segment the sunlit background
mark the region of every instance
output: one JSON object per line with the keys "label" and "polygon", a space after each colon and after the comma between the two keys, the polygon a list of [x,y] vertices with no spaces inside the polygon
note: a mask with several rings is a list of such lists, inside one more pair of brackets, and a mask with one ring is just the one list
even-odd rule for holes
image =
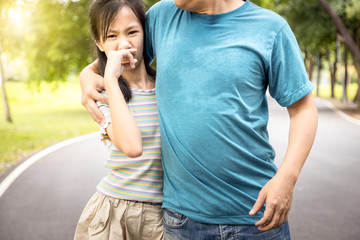
{"label": "sunlit background", "polygon": [[[287,20],[298,40],[309,76],[315,86],[314,95],[327,100],[316,99],[317,103],[321,102],[318,134],[315,144],[296,187],[290,226],[295,230],[295,239],[359,239],[359,210],[355,207],[360,195],[355,183],[359,181],[359,147],[359,127],[336,116],[327,106],[334,106],[355,118],[360,119],[360,95],[358,86],[360,81],[360,61],[356,54],[360,47],[360,0],[250,0],[256,4],[275,11]],[[81,91],[79,84],[79,74],[82,69],[94,60],[94,48],[88,28],[88,10],[91,0],[0,0],[0,180],[1,184],[13,169],[38,151],[63,140],[98,131],[98,127],[80,103]],[[21,176],[32,176],[39,181],[24,181],[22,187],[15,182],[2,199],[0,215],[0,239],[24,239],[25,236],[34,239],[65,239],[71,239],[80,213],[87,198],[86,193],[92,193],[98,180],[93,177],[98,174],[102,176],[103,164],[90,166],[86,153],[89,142],[82,142],[85,150],[73,149],[84,158],[75,159],[70,151],[63,151],[57,162],[55,157],[49,155],[48,161],[40,158],[38,166],[45,170],[47,174],[37,172],[34,166]],[[281,162],[283,154],[280,149],[285,150],[288,129],[282,123],[270,131],[271,139],[282,139],[275,148]],[[329,3],[331,8],[337,15],[348,33],[347,37],[329,16],[329,12],[324,10],[323,3]],[[271,109],[277,120],[287,118],[286,109]],[[86,187],[78,182],[80,177],[86,182],[95,181]],[[158,0],[145,0],[149,8]],[[15,238],[16,232],[21,238]],[[13,196],[6,201],[6,196]],[[20,219],[24,225],[19,226]],[[95,159],[103,160],[96,155]],[[93,142],[99,143],[94,137]]]}
{"label": "sunlit background", "polygon": [[[0,80],[2,84],[0,111],[0,173],[24,157],[36,150],[63,139],[98,130],[97,127],[80,104],[80,88],[78,82],[79,72],[94,60],[94,48],[88,28],[88,10],[91,0],[0,0]],[[352,110],[359,106],[353,102],[357,93],[359,79],[353,53],[347,48],[339,31],[327,13],[316,0],[297,1],[293,0],[252,0],[255,4],[271,9],[283,16],[290,24],[298,40],[310,78],[316,87],[314,94],[322,97],[341,100],[341,104]],[[360,47],[360,0],[335,1],[329,0],[330,5],[341,18],[356,45]],[[146,1],[148,7],[154,4],[156,0]],[[59,127],[63,131],[54,131]]]}

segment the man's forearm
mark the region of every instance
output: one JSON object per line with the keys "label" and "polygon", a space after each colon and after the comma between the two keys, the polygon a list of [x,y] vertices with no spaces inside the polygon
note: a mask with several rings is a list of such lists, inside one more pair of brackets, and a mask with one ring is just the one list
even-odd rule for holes
{"label": "man's forearm", "polygon": [[82,91],[81,103],[86,109],[90,114],[93,119],[99,124],[105,120],[103,115],[96,105],[95,101],[97,100],[103,103],[107,104],[108,102],[107,98],[103,95],[98,92],[102,91],[105,87],[104,86],[104,80],[102,76],[98,75],[94,69],[97,69],[97,60],[83,69],[80,74],[80,83]]}
{"label": "man's forearm", "polygon": [[89,66],[89,69],[93,72],[97,74],[99,74],[98,67],[98,63],[99,65],[98,60],[97,58],[96,60],[87,66],[88,68]]}
{"label": "man's forearm", "polygon": [[287,150],[283,161],[279,169],[278,173],[283,174],[295,183],[299,176],[301,170],[305,162],[312,147],[314,141],[317,128],[318,115],[317,111],[312,95],[308,95],[298,103],[288,108],[290,117],[289,142]]}

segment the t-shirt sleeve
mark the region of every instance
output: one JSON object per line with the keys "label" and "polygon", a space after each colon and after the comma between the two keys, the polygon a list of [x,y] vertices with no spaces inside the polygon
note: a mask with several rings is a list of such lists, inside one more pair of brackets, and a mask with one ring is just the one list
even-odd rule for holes
{"label": "t-shirt sleeve", "polygon": [[309,81],[301,52],[295,37],[289,25],[286,23],[278,33],[274,42],[271,59],[269,70],[269,90],[270,94],[281,106],[286,107],[291,105],[310,93],[314,88],[313,84]]}
{"label": "t-shirt sleeve", "polygon": [[154,29],[156,13],[155,14],[158,3],[157,3],[147,11],[146,16],[144,27],[145,31],[145,37],[144,46],[145,50],[144,53],[149,58],[150,64],[156,56],[154,49],[154,43],[155,33]]}

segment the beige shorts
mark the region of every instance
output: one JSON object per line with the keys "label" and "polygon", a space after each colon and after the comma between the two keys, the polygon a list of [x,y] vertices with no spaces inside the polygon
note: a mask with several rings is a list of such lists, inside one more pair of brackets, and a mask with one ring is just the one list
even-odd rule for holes
{"label": "beige shorts", "polygon": [[119,240],[123,239],[130,240],[160,240],[164,239],[163,234],[163,213],[160,205],[153,205],[142,203],[112,198],[96,192],[88,202],[79,220],[75,233],[74,240],[94,240],[98,239],[105,240]]}

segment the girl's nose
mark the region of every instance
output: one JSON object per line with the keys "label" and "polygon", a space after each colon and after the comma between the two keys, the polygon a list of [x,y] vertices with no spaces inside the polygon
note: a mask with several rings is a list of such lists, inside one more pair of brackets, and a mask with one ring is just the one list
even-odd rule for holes
{"label": "girl's nose", "polygon": [[118,46],[118,50],[124,49],[128,49],[132,48],[132,45],[128,42],[121,42],[123,43],[119,43]]}

